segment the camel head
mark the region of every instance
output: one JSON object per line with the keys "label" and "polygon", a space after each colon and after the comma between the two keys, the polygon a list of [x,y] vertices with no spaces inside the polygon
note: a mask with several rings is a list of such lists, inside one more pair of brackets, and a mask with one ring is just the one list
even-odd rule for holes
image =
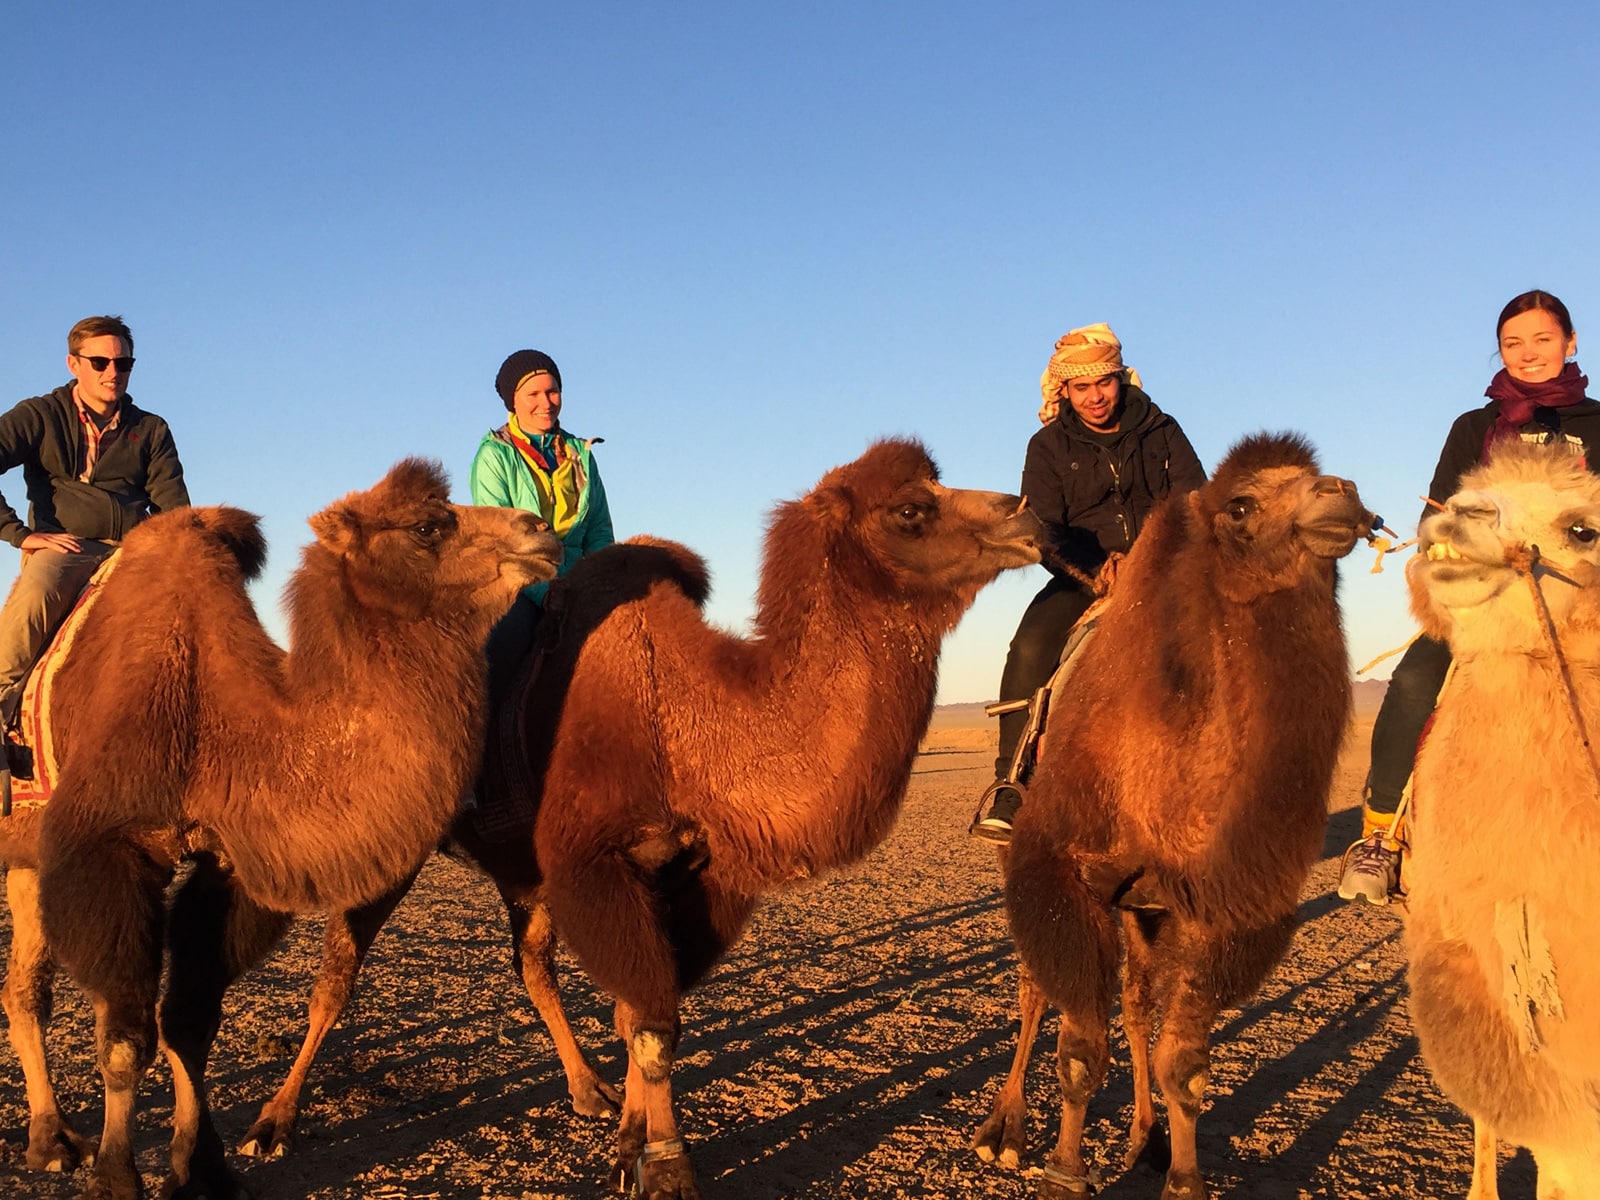
{"label": "camel head", "polygon": [[[1044,527],[1017,495],[948,488],[938,482],[938,469],[919,442],[885,439],[874,444],[859,459],[829,471],[808,496],[779,507],[769,528],[763,594],[791,585],[782,578],[792,566],[811,571],[820,557],[849,572],[852,581],[871,584],[882,600],[929,607],[943,612],[953,601],[957,619],[981,588],[1007,569],[1039,562]],[[820,540],[819,556],[798,555],[801,527]]]}
{"label": "camel head", "polygon": [[[554,578],[562,553],[561,545],[537,516],[517,509],[452,505],[448,501],[448,480],[438,462],[410,457],[400,462],[372,489],[352,493],[309,519],[318,541],[305,549],[303,576],[310,580],[333,572],[367,614],[466,626],[481,636],[508,610],[522,586]],[[299,576],[291,584],[292,605],[308,585]]]}
{"label": "camel head", "polygon": [[1218,582],[1224,594],[1239,603],[1296,586],[1313,577],[1332,580],[1334,562],[1350,552],[1358,539],[1371,534],[1374,517],[1362,504],[1353,482],[1320,473],[1312,447],[1297,434],[1261,434],[1249,436],[1231,448],[1206,486],[1189,496],[1188,501],[1201,524],[1212,532],[1218,558]]}
{"label": "camel head", "polygon": [[1600,480],[1588,470],[1584,456],[1561,445],[1526,444],[1510,440],[1497,445],[1489,462],[1468,473],[1442,510],[1426,518],[1418,532],[1423,553],[1407,568],[1413,611],[1426,633],[1447,640],[1458,659],[1481,653],[1540,653],[1548,647],[1547,611],[1570,659],[1600,661]]}

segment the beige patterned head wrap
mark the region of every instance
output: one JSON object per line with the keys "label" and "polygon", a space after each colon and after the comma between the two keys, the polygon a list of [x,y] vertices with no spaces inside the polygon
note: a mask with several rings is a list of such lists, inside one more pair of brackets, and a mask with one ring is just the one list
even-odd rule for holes
{"label": "beige patterned head wrap", "polygon": [[1060,409],[1062,385],[1072,378],[1088,376],[1097,377],[1121,373],[1126,380],[1136,386],[1140,383],[1137,372],[1124,366],[1121,355],[1121,342],[1106,323],[1098,323],[1071,330],[1056,342],[1054,352],[1040,380],[1043,403],[1038,413],[1041,423],[1047,424],[1056,418]]}

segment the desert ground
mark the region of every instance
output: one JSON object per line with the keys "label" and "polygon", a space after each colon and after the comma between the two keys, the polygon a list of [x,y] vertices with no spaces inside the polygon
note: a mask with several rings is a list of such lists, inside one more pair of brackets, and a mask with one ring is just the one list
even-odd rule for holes
{"label": "desert ground", "polygon": [[[993,758],[994,730],[975,704],[937,711],[894,835],[858,868],[772,899],[735,952],[687,1002],[675,1089],[704,1195],[748,1200],[1033,1197],[1057,1121],[1053,1018],[1040,1035],[1029,1081],[1031,1150],[1016,1171],[982,1163],[968,1148],[1015,1046],[1014,970],[993,851],[964,833]],[[614,1121],[574,1117],[551,1043],[511,970],[505,918],[491,885],[466,865],[438,856],[380,937],[345,1020],[324,1048],[292,1152],[278,1160],[235,1159],[250,1189],[261,1199],[536,1200],[606,1195]],[[1287,958],[1253,1002],[1224,1014],[1215,1033],[1212,1091],[1200,1128],[1202,1162],[1217,1196],[1272,1200],[1300,1197],[1464,1197],[1470,1175],[1471,1124],[1437,1092],[1420,1060],[1408,1020],[1398,914],[1343,905],[1333,893],[1340,850],[1357,834],[1359,794],[1374,703],[1364,695],[1333,785],[1325,853],[1303,892],[1303,925]],[[210,1074],[217,1125],[235,1143],[289,1068],[320,946],[320,920],[305,920],[267,964],[232,992]],[[1155,1200],[1162,1178],[1146,1166],[1119,1170],[1131,1102],[1126,1047],[1114,1032],[1112,1076],[1090,1109],[1089,1136],[1110,1200]],[[85,1132],[98,1132],[100,1103],[87,1006],[70,982],[62,983],[51,1034],[63,1102]],[[27,1107],[14,1054],[0,1049],[0,1196],[56,1200],[77,1195],[84,1176],[38,1175],[22,1168]],[[608,1078],[619,1084],[625,1067],[605,1002],[570,959],[563,959],[564,993],[577,1030]],[[159,1064],[143,1092],[139,1162],[150,1186],[162,1179],[171,1079]],[[1533,1197],[1531,1160],[1503,1152],[1500,1184],[1506,1200]]]}

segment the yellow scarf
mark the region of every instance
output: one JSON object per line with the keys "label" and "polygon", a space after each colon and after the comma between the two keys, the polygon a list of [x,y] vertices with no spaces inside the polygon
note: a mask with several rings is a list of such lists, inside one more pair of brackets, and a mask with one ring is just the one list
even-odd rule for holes
{"label": "yellow scarf", "polygon": [[558,430],[550,437],[551,455],[541,450],[537,443],[522,430],[514,413],[508,418],[508,431],[511,442],[530,471],[538,494],[543,515],[558,538],[564,539],[576,521],[580,502],[580,485],[578,475],[578,457],[568,443],[568,439]]}

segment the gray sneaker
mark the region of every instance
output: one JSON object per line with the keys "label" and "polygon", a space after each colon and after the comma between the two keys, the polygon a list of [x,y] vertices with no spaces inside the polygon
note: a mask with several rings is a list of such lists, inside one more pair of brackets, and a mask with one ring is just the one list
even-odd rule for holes
{"label": "gray sneaker", "polygon": [[1375,905],[1386,905],[1399,896],[1400,852],[1386,847],[1387,834],[1380,831],[1354,844],[1345,852],[1338,894],[1342,900],[1364,902]]}
{"label": "gray sneaker", "polygon": [[997,781],[987,789],[980,800],[979,811],[969,829],[971,836],[1000,845],[1009,844],[1012,834],[1012,822],[1016,813],[1022,804],[1022,797],[1016,787],[1003,781]]}

